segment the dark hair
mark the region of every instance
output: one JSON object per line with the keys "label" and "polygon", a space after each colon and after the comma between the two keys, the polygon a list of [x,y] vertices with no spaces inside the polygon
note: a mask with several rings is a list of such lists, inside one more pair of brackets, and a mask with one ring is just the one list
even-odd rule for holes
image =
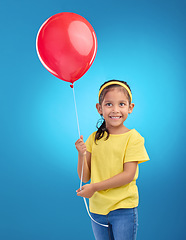
{"label": "dark hair", "polygon": [[[99,119],[96,125],[97,129],[98,129],[95,135],[95,143],[103,137],[105,132],[107,133],[107,135],[105,139],[106,141],[109,137],[109,132],[107,128],[106,127],[106,123],[102,115],[101,114],[101,119]],[[121,87],[121,86],[116,84],[112,84],[104,88],[100,95],[99,100],[99,104],[101,105],[107,92],[108,92],[110,88],[117,87]],[[120,82],[124,84],[131,90],[128,84],[125,81],[115,80],[116,79],[107,81],[103,84],[101,86],[99,90],[106,84],[112,81]],[[131,104],[131,99],[129,94],[127,90],[123,88],[125,94],[126,94],[129,101],[129,104]]]}

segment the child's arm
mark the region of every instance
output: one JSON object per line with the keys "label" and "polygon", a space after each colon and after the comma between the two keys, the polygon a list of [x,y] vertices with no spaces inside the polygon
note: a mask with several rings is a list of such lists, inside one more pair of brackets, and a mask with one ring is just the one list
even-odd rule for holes
{"label": "child's arm", "polygon": [[91,152],[90,154],[87,150],[86,152],[86,146],[83,140],[83,136],[80,136],[80,139],[77,140],[75,144],[76,148],[78,151],[78,165],[77,169],[79,178],[81,179],[81,174],[83,161],[84,161],[83,174],[83,176],[82,181],[86,183],[87,182],[90,180],[91,164],[90,165],[91,157]]}
{"label": "child's arm", "polygon": [[120,187],[129,183],[133,180],[136,172],[138,162],[129,162],[124,164],[124,171],[108,179],[97,183],[89,184],[83,186],[81,191],[79,190],[77,190],[77,195],[80,196],[88,198],[92,197],[93,194],[97,191],[105,190],[107,189]]}

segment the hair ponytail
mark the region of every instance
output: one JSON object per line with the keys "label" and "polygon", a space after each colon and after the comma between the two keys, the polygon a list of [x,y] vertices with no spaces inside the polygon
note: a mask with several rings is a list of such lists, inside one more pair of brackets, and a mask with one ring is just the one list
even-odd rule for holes
{"label": "hair ponytail", "polygon": [[[109,138],[109,132],[107,128],[106,129],[106,124],[105,119],[104,121],[102,117],[100,120],[99,119],[96,126],[98,130],[97,131],[95,135],[95,144],[97,140],[101,139],[104,135],[105,131],[107,134],[105,141],[106,140]],[[100,121],[102,121],[102,123],[100,126]]]}

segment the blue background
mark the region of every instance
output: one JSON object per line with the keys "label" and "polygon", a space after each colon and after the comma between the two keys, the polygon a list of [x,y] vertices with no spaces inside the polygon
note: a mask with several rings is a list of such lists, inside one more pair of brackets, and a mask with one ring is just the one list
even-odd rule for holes
{"label": "blue background", "polygon": [[85,209],[82,199],[77,197],[75,191],[79,186],[79,181],[76,170],[77,164],[77,154],[74,143],[77,139],[78,135],[72,90],[67,83],[56,78],[43,67],[36,54],[35,43],[37,32],[44,21],[51,16],[60,12],[73,12],[81,15],[89,21],[95,30],[98,41],[98,50],[96,58],[90,70],[79,80],[75,84],[75,89],[81,133],[85,139],[95,130],[95,126],[99,116],[95,108],[99,86],[106,80],[115,78],[127,81],[132,89],[135,106],[134,113],[127,118],[126,127],[135,128],[145,137],[147,150],[151,161],[140,165],[140,176],[138,182],[140,194],[138,240],[185,239],[186,188],[185,179],[185,105],[186,45],[186,0],[122,0],[108,1],[41,0],[25,1],[1,0],[0,7],[0,34],[1,75],[0,100],[1,104],[0,183],[0,240],[49,240],[74,239],[89,240],[93,239],[90,221]]}

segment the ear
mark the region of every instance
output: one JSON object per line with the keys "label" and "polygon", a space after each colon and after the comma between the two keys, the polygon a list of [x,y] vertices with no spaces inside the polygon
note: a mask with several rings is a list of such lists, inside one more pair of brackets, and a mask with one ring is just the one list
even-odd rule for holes
{"label": "ear", "polygon": [[131,103],[129,106],[129,110],[128,113],[131,114],[135,105],[133,104],[135,103]]}
{"label": "ear", "polygon": [[96,105],[96,108],[99,114],[102,114],[102,109],[100,104],[98,102]]}

